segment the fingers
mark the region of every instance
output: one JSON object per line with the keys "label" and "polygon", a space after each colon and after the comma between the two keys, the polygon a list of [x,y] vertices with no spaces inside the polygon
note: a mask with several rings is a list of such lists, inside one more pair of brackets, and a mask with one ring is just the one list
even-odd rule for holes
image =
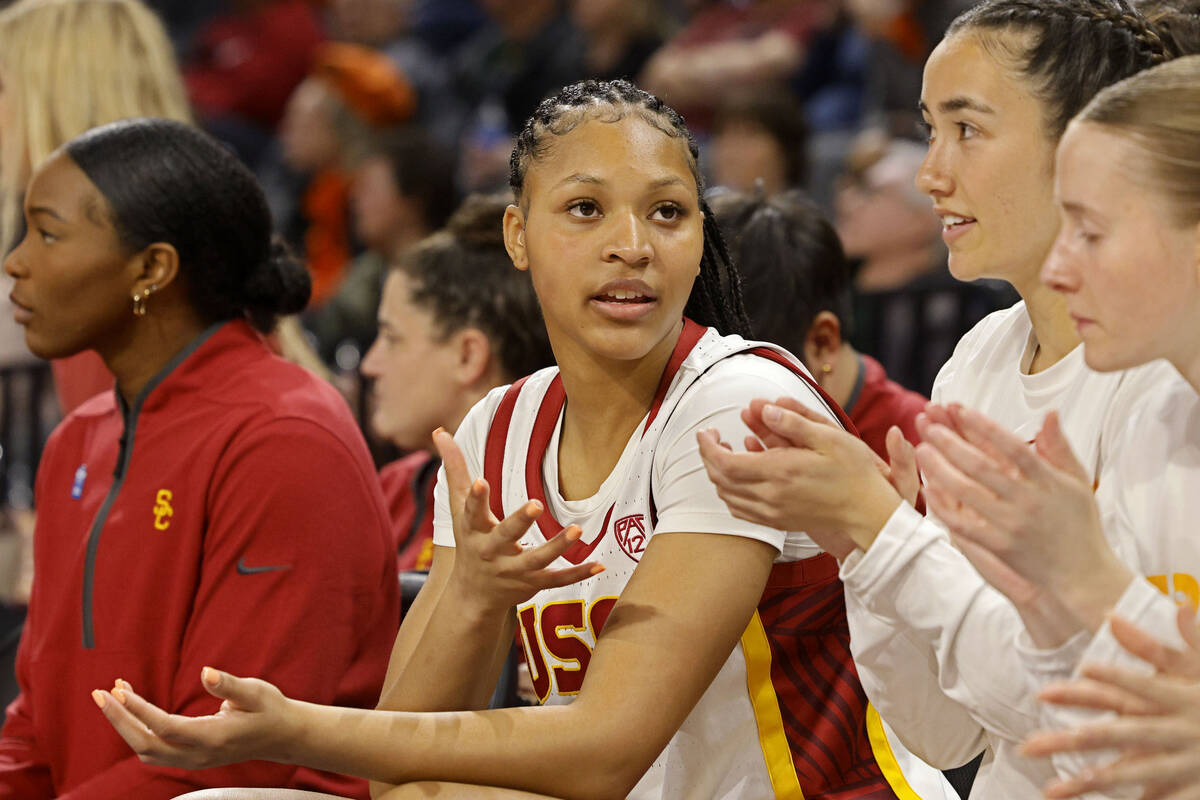
{"label": "fingers", "polygon": [[451,508],[461,507],[470,489],[471,480],[464,456],[451,435],[443,429],[439,428],[433,435],[434,444],[442,460],[447,480],[447,486],[451,503]]}
{"label": "fingers", "polygon": [[[767,448],[789,446],[787,440],[772,432],[764,423],[761,416],[762,410],[769,402],[762,399],[754,399],[748,408],[741,410],[740,415],[742,420],[752,432],[757,440]],[[752,448],[747,443],[747,449],[756,452],[765,448],[761,447]],[[748,443],[751,437],[746,437]]]}
{"label": "fingers", "polygon": [[1200,658],[1200,629],[1196,622],[1197,608],[1189,602],[1180,607],[1177,617],[1177,625],[1181,635],[1196,658]]}
{"label": "fingers", "polygon": [[1107,664],[1085,664],[1081,672],[1086,678],[1104,683],[1122,690],[1144,701],[1157,710],[1177,709],[1194,705],[1197,701],[1196,694],[1198,690],[1194,680],[1166,675],[1150,675]]}
{"label": "fingers", "polygon": [[[1008,464],[999,463],[972,443],[961,437],[946,426],[928,424],[922,432],[923,444],[935,448],[945,462],[972,483],[984,488],[997,498],[1011,495],[1015,488],[1016,481]],[[964,497],[964,502],[970,502]]]}
{"label": "fingers", "polygon": [[898,426],[893,425],[887,432],[885,443],[888,455],[890,471],[889,480],[900,495],[911,504],[915,504],[920,487],[920,478],[917,464],[915,447],[907,439]]}
{"label": "fingers", "polygon": [[1196,779],[1199,772],[1194,754],[1184,752],[1143,757],[1122,759],[1114,763],[1087,770],[1072,778],[1055,781],[1046,787],[1045,796],[1049,798],[1063,798],[1074,797],[1089,791],[1105,791],[1127,786],[1156,785],[1169,785],[1182,787]]}
{"label": "fingers", "polygon": [[1032,452],[1027,443],[1007,429],[999,425],[983,414],[973,410],[960,407],[953,407],[950,414],[957,422],[964,439],[1006,466],[1012,466],[1022,474],[1035,480],[1044,479],[1047,463]]}
{"label": "fingers", "polygon": [[1076,457],[1063,431],[1056,411],[1051,411],[1047,415],[1039,432],[1035,439],[1035,446],[1038,453],[1052,465],[1085,483],[1091,483],[1091,477]]}
{"label": "fingers", "polygon": [[[1114,615],[1109,622],[1115,639],[1130,653],[1153,665],[1161,672],[1182,677],[1200,678],[1200,654],[1193,652],[1182,652],[1166,645],[1125,618]],[[1194,629],[1189,617],[1181,631],[1186,627]],[[1181,617],[1187,613],[1186,608],[1179,611]]]}
{"label": "fingers", "polygon": [[480,478],[471,483],[463,504],[466,520],[469,530],[480,532],[487,532],[496,527],[498,522],[490,509],[490,487],[485,479]]}
{"label": "fingers", "polygon": [[773,472],[771,465],[774,459],[773,451],[766,451],[750,453],[735,453],[721,444],[716,431],[702,431],[697,434],[700,454],[710,478],[718,487],[735,485],[739,483],[757,482],[763,480]]}
{"label": "fingers", "polygon": [[1058,705],[1066,705],[1131,715],[1144,715],[1156,713],[1161,710],[1159,706],[1101,680],[1084,678],[1065,682],[1053,682],[1044,687],[1038,696],[1042,701]]}
{"label": "fingers", "polygon": [[982,521],[993,514],[997,496],[958,469],[936,447],[924,440],[916,449],[918,463],[926,478],[926,499],[930,509],[955,533],[973,540],[994,551],[1003,551],[1008,545],[1007,539]]}
{"label": "fingers", "polygon": [[767,404],[763,406],[762,415],[763,422],[770,431],[786,440],[792,446],[812,450],[821,449],[839,434],[847,436],[851,435],[838,428],[831,427],[825,417],[798,403],[789,409],[777,404]]}

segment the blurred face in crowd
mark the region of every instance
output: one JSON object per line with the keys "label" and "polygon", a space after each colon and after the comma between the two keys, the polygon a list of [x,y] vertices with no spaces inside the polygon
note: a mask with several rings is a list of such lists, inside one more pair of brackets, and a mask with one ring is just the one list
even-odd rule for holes
{"label": "blurred face in crowd", "polygon": [[743,192],[753,192],[758,179],[763,180],[763,189],[768,195],[787,190],[787,159],[780,143],[763,128],[757,125],[734,122],[723,127],[713,138],[708,155],[708,162],[712,171],[714,185],[722,186]]}
{"label": "blurred face in crowd", "polygon": [[124,250],[109,220],[107,201],[79,167],[62,151],[49,158],[31,179],[25,198],[26,235],[4,261],[5,271],[15,280],[11,296],[16,321],[25,328],[26,343],[32,352],[42,358],[61,358],[93,347],[105,356],[121,346],[124,333],[133,320],[130,289],[140,271],[134,256]]}
{"label": "blurred face in crowd", "polygon": [[390,243],[405,220],[406,210],[405,200],[398,191],[391,162],[386,157],[374,156],[365,160],[356,172],[352,188],[351,200],[357,235],[369,248],[378,252],[387,252]]}
{"label": "blurred face in crowd", "polygon": [[848,257],[869,259],[896,253],[928,248],[937,243],[942,225],[931,212],[927,199],[920,197],[912,184],[916,166],[895,157],[886,156],[859,175],[841,181],[836,194],[836,218],[838,232]]}
{"label": "blurred face in crowd", "polygon": [[1193,363],[1200,336],[1200,251],[1197,225],[1180,221],[1169,197],[1147,184],[1147,157],[1133,141],[1097,124],[1071,123],[1058,150],[1057,192],[1062,211],[1062,227],[1041,275],[1045,283],[1065,295],[1067,308],[1085,346],[1086,361],[1092,368],[1104,371],[1126,369],[1164,356],[1177,365]]}
{"label": "blurred face in crowd", "polygon": [[459,350],[456,336],[442,337],[436,320],[430,310],[412,303],[410,278],[394,269],[386,280],[378,317],[379,333],[360,366],[363,375],[373,381],[371,423],[375,433],[405,450],[432,449],[432,433],[439,425],[452,429],[457,423],[452,417],[465,389],[455,379],[459,362]]}
{"label": "blurred face in crowd", "polygon": [[284,157],[288,164],[295,169],[306,172],[324,169],[334,163],[338,159],[339,145],[329,112],[330,94],[321,81],[309,78],[300,84],[289,99],[281,125],[280,136]]}
{"label": "blurred face in crowd", "polygon": [[930,196],[943,227],[942,236],[949,250],[949,271],[962,281],[992,276],[1024,287],[1037,286],[1038,272],[1058,229],[1058,214],[1053,202],[1053,161],[1055,144],[1047,132],[1044,107],[1025,80],[1008,65],[998,63],[973,33],[966,32],[941,41],[925,66],[921,105],[924,121],[929,127],[929,149],[917,177],[917,187]]}

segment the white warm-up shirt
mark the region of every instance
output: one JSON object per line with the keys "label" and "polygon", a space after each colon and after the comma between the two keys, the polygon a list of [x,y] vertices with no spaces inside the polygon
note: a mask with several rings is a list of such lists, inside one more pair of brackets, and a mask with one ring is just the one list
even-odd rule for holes
{"label": "white warm-up shirt", "polygon": [[[844,560],[840,574],[845,584],[853,650],[867,696],[913,753],[944,769],[960,765],[982,750],[988,751],[972,792],[973,800],[1039,797],[1042,786],[1054,773],[1049,761],[1023,758],[1016,750],[1021,740],[1040,727],[1041,708],[1035,697],[1045,671],[1070,670],[1086,641],[1080,636],[1055,651],[1035,651],[1012,604],[986,583],[937,523],[902,503],[866,553],[856,552]],[[1027,375],[1036,347],[1031,323],[1022,302],[988,316],[963,337],[935,382],[931,398],[938,403],[958,403],[977,410],[1032,442],[1048,411],[1057,410],[1066,436],[1078,458],[1098,478],[1112,457],[1132,413],[1152,392],[1176,379],[1173,368],[1162,362],[1119,373],[1098,373],[1085,366],[1082,345],[1047,370]]]}

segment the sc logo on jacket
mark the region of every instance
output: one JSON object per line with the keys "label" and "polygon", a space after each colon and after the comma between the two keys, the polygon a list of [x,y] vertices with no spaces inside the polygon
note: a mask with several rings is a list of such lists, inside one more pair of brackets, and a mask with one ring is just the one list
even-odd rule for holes
{"label": "sc logo on jacket", "polygon": [[157,493],[153,509],[154,519],[154,525],[157,530],[164,531],[169,528],[171,518],[173,515],[173,509],[171,503],[173,496],[172,492],[167,489],[160,489]]}

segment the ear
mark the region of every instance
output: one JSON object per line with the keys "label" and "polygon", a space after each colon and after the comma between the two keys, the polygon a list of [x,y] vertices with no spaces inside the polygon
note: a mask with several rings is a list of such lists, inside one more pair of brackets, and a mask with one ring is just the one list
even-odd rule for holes
{"label": "ear", "polygon": [[161,291],[175,281],[179,274],[179,256],[173,245],[161,241],[148,246],[134,257],[137,270],[137,274],[133,288],[134,293],[148,294]]}
{"label": "ear", "polygon": [[515,267],[519,270],[528,270],[529,264],[525,239],[525,213],[516,205],[507,205],[503,219],[503,231],[505,248]]}
{"label": "ear", "polygon": [[453,337],[457,354],[455,366],[455,376],[463,387],[470,387],[490,377],[494,363],[491,342],[485,333],[474,327],[465,327],[454,333]]}
{"label": "ear", "polygon": [[806,335],[804,346],[803,360],[815,373],[822,364],[833,362],[842,345],[840,322],[836,315],[827,310],[822,310],[815,316]]}

